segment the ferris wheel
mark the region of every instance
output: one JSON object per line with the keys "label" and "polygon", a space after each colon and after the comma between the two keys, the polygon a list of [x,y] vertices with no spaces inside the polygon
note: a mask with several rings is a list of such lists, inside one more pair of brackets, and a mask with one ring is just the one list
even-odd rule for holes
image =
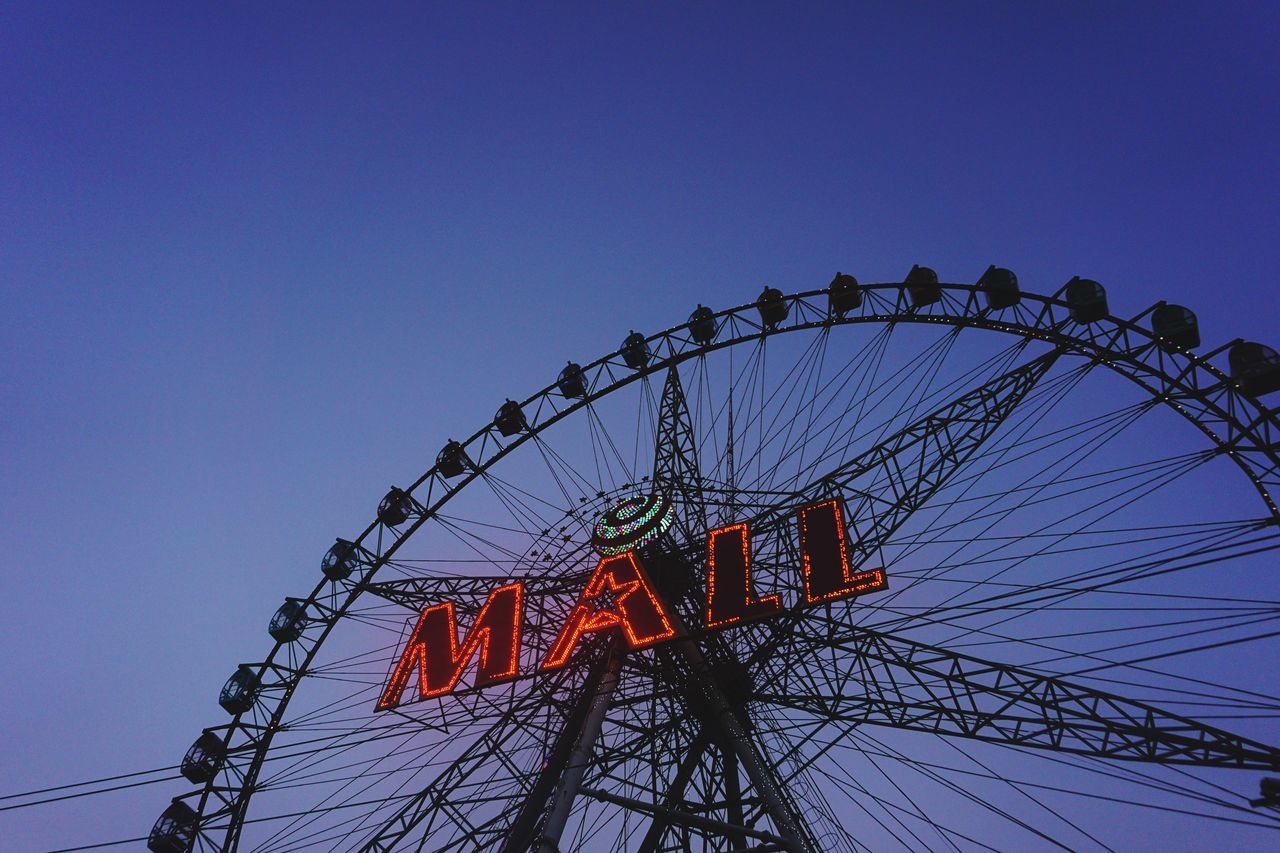
{"label": "ferris wheel", "polygon": [[238,665],[217,698],[227,718],[199,734],[180,767],[193,787],[168,805],[150,833],[150,850],[677,850],[1100,849],[1195,846],[1201,838],[1254,849],[1280,839],[1280,708],[1271,668],[1280,642],[1280,418],[1258,399],[1280,388],[1280,356],[1265,346],[1238,340],[1203,355],[1195,315],[1163,302],[1128,320],[1111,315],[1102,285],[1075,277],[1050,297],[1021,291],[1013,273],[992,266],[975,284],[947,284],[918,266],[901,283],[863,284],[841,273],[826,287],[788,295],[769,287],[753,302],[720,312],[699,305],[687,321],[657,334],[629,333],[615,353],[564,367],[552,384],[522,400],[508,400],[468,439],[446,442],[428,472],[387,492],[370,524],[327,548],[314,590],[285,600],[268,621],[265,658]]}

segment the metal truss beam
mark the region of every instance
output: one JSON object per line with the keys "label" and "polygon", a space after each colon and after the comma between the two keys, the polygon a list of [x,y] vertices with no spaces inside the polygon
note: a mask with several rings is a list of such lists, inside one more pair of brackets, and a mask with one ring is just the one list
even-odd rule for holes
{"label": "metal truss beam", "polygon": [[843,496],[850,516],[851,560],[856,568],[872,557],[915,510],[927,502],[1000,427],[1053,365],[1059,354],[1055,351],[1036,358],[960,396],[907,425],[849,461],[829,471],[797,492],[784,505],[765,511],[750,521],[756,534],[788,525],[795,511],[804,504],[818,499]]}
{"label": "metal truss beam", "polygon": [[[831,721],[867,723],[1019,746],[1070,752],[1095,757],[1193,766],[1280,770],[1280,749],[1139,702],[1032,670],[990,661],[824,618],[807,633],[795,632],[783,650],[787,660],[822,660],[822,677],[817,679],[809,667],[777,667],[760,674],[756,696],[760,701],[799,709]],[[836,661],[848,662],[841,672],[830,671]]]}
{"label": "metal truss beam", "polygon": [[[697,703],[705,731],[717,733],[735,755],[762,798],[788,849],[796,851],[816,851],[802,817],[786,797],[774,768],[765,758],[747,733],[698,645],[688,638],[674,642],[673,647],[702,693],[702,701]],[[661,401],[655,444],[655,457],[652,478],[656,488],[670,496],[677,505],[677,515],[684,545],[704,541],[707,525],[703,487],[697,453],[697,441],[678,370],[674,364],[668,370]],[[688,572],[696,574],[692,563],[685,562]]]}
{"label": "metal truss beam", "polygon": [[[751,521],[754,534],[779,537],[780,551],[798,558],[789,539],[793,511],[805,502],[830,497],[843,496],[849,516],[851,571],[863,567],[918,508],[924,505],[996,431],[1054,364],[1059,353],[1053,350],[955,398],[896,432],[846,463],[830,471],[800,491],[789,506],[769,510]],[[747,664],[752,667],[768,662],[798,630],[809,615],[792,611],[770,621],[768,636],[752,653]]]}
{"label": "metal truss beam", "polygon": [[727,698],[716,674],[695,642],[690,639],[683,639],[671,644],[690,668],[689,678],[701,695],[702,701],[695,703],[695,711],[702,715],[704,726],[721,734],[727,750],[733,753],[764,803],[767,811],[784,840],[787,848],[795,853],[816,853],[819,849],[799,810],[791,800],[776,767],[750,735]]}
{"label": "metal truss beam", "polygon": [[706,528],[705,498],[698,457],[697,441],[677,366],[673,364],[668,370],[660,403],[652,478],[655,489],[668,495],[677,506],[677,524],[681,527],[685,542],[700,541]]}
{"label": "metal truss beam", "polygon": [[635,811],[660,817],[666,822],[718,833],[727,837],[744,836],[773,843],[784,849],[790,849],[787,840],[771,833],[741,825],[718,820],[685,812],[668,807],[658,806],[638,800],[591,788],[583,788],[581,793],[596,800],[613,804]]}
{"label": "metal truss beam", "polygon": [[637,853],[655,853],[669,823],[665,816],[684,797],[684,793],[694,773],[698,768],[709,745],[709,741],[705,729],[701,729],[698,735],[688,749],[665,793],[665,802],[663,806],[652,806],[653,821],[638,849]]}
{"label": "metal truss beam", "polygon": [[524,595],[526,602],[548,597],[571,600],[579,594],[584,583],[590,575],[591,571],[577,571],[559,575],[539,574],[516,574],[504,576],[457,577],[426,577],[400,578],[363,584],[361,591],[415,610],[444,601],[454,601],[459,613],[477,612],[494,588],[505,583],[521,581],[525,584]]}

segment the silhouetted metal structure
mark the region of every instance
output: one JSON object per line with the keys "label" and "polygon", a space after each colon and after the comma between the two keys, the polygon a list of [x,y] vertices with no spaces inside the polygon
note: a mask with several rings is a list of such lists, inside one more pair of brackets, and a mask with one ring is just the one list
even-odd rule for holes
{"label": "silhouetted metal structure", "polygon": [[[681,623],[682,638],[634,653],[606,633],[580,645],[571,668],[529,675],[508,689],[472,690],[398,709],[382,728],[366,722],[313,749],[341,750],[389,736],[408,720],[427,741],[426,752],[402,747],[412,773],[374,761],[324,777],[337,791],[375,791],[286,816],[293,826],[342,807],[358,816],[300,840],[370,850],[443,846],[514,851],[571,849],[592,837],[592,820],[611,831],[599,848],[817,851],[855,846],[857,820],[831,811],[807,774],[825,753],[872,726],[1100,760],[1194,769],[1280,770],[1280,749],[1066,674],[916,638],[920,624],[970,618],[946,597],[919,614],[907,608],[871,627],[852,618],[852,600],[814,608],[788,607],[779,617],[724,634],[707,631],[701,603],[707,530],[728,519],[746,518],[767,579],[795,569],[794,513],[805,502],[843,496],[851,570],[876,565],[891,548],[917,548],[922,533],[906,533],[948,489],[968,500],[966,483],[1058,441],[1053,431],[1028,439],[1038,420],[1014,421],[1025,411],[1055,405],[1076,374],[1053,377],[1064,360],[1077,359],[1081,377],[1098,365],[1130,381],[1144,395],[1143,410],[1164,406],[1189,422],[1249,481],[1263,508],[1242,527],[1252,542],[1270,542],[1280,519],[1280,421],[1256,396],[1280,389],[1280,356],[1260,343],[1230,344],[1228,372],[1189,351],[1201,342],[1195,314],[1164,302],[1150,308],[1151,329],[1111,316],[1101,284],[1074,277],[1053,298],[1022,292],[1012,271],[991,266],[975,284],[941,284],[933,270],[915,265],[902,283],[865,285],[839,272],[827,288],[789,295],[767,287],[754,302],[718,313],[700,305],[683,324],[648,338],[633,331],[618,350],[584,366],[570,361],[550,386],[522,402],[507,400],[477,434],[445,444],[432,468],[406,489],[391,488],[373,521],[352,543],[341,539],[323,557],[321,582],[307,598],[288,599],[271,620],[272,653],[236,669],[218,699],[232,721],[203,731],[184,759],[181,773],[199,787],[170,804],[150,834],[151,850],[237,849],[259,792],[315,780],[298,769],[263,780],[281,731],[324,731],[324,710],[289,719],[289,701],[310,678],[351,676],[368,719],[383,660],[325,669],[316,656],[337,628],[384,618],[370,607],[397,608],[396,628],[422,607],[451,600],[465,624],[500,576],[433,575],[397,553],[416,531],[435,519],[457,527],[444,505],[464,489],[490,488],[519,521],[524,550],[474,536],[515,561],[508,578],[523,579],[530,649],[544,650],[585,577],[583,524],[619,496],[646,489],[671,499],[676,521],[640,554]],[[764,339],[807,329],[821,335],[854,324],[923,324],[1012,334],[1022,342],[969,383],[904,392],[906,401],[879,432],[860,430],[856,392],[811,380],[806,359],[769,395],[747,375],[763,366]],[[600,477],[596,494],[543,437],[566,418],[586,419],[598,466],[625,456],[596,406],[637,382],[652,401],[651,464],[645,476]],[[1085,578],[1016,587],[998,573],[988,579],[991,599],[1029,609],[1119,583],[1101,569]],[[541,454],[564,496],[555,522],[544,498],[493,477],[494,465],[524,445]],[[726,399],[686,388],[711,384],[703,361],[709,352],[755,346],[730,371]],[[1171,539],[1158,567],[1124,563],[1123,583],[1133,583],[1202,554]],[[995,543],[995,523],[1025,509],[1023,500],[976,535],[956,521],[964,546]],[[1255,806],[1276,806],[1276,780],[1267,778]],[[294,745],[282,758],[306,769],[307,749]],[[943,575],[907,575],[903,591]],[[393,788],[375,787],[381,773],[402,774]],[[765,445],[780,447],[767,467],[758,459]],[[728,448],[712,442],[725,419]],[[998,637],[998,627],[984,625],[976,635]],[[866,369],[875,353],[848,361]],[[795,394],[787,409],[768,401]],[[1009,495],[1031,488],[1012,480]]]}

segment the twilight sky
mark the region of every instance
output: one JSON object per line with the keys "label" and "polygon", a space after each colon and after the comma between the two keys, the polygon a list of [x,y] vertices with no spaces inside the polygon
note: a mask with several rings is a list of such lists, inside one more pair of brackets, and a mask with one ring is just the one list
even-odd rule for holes
{"label": "twilight sky", "polygon": [[[823,286],[838,268],[867,281],[898,280],[915,262],[934,266],[945,280],[972,281],[992,262],[1015,269],[1026,289],[1048,293],[1077,273],[1107,284],[1114,314],[1135,314],[1163,298],[1195,309],[1208,347],[1239,336],[1280,345],[1280,317],[1271,276],[1280,266],[1279,7],[1269,3],[1049,4],[716,4],[484,4],[463,13],[438,4],[7,3],[0,11],[0,484],[0,637],[5,647],[0,716],[0,794],[174,764],[201,727],[222,720],[215,694],[236,663],[266,653],[265,622],[284,596],[309,591],[328,542],[363,527],[388,484],[416,478],[446,438],[472,433],[502,400],[545,386],[569,357],[585,362],[616,346],[631,327],[651,331],[681,322],[699,301],[719,308],[752,300],[766,281],[787,291]],[[37,850],[143,835],[176,788],[156,787],[0,814],[4,847]]]}

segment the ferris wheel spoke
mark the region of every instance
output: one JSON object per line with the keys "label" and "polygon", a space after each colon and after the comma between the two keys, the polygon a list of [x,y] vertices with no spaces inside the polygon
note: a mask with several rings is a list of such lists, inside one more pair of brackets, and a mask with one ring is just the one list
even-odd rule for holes
{"label": "ferris wheel spoke", "polygon": [[[792,500],[757,515],[749,521],[756,532],[775,531],[787,524],[795,510],[807,500],[853,494],[850,509],[854,570],[873,556],[900,526],[957,472],[1016,408],[1053,364],[1057,353],[1051,352],[965,394],[902,428],[863,453],[823,475],[792,495]],[[874,483],[874,491],[854,487],[867,479]]]}
{"label": "ferris wheel spoke", "polygon": [[[718,745],[721,756],[732,765],[735,786],[739,767],[755,792],[761,815],[767,815],[778,835],[786,840],[786,849],[794,851],[816,851],[820,848],[802,813],[787,792],[774,761],[760,742],[751,736],[742,702],[744,684],[730,684],[730,679],[741,677],[739,667],[726,666],[724,650],[715,650],[715,657],[710,659],[693,639],[684,637],[656,651],[660,677],[673,683],[687,685],[683,702],[700,727],[698,736],[690,739],[695,743],[704,735]],[[741,826],[746,817],[730,809],[728,826]],[[725,783],[727,772],[704,785],[708,790]],[[684,779],[678,787],[687,786],[691,780]],[[743,799],[740,791],[733,808]]]}
{"label": "ferris wheel spoke", "polygon": [[[802,790],[806,799],[827,805],[824,790],[840,795],[846,812],[851,805],[905,849],[933,848],[907,822],[927,826],[947,846],[958,850],[956,842],[989,850],[997,849],[944,824],[914,802],[911,796],[875,765],[870,753],[858,744],[861,722],[844,720],[835,724],[804,712],[783,717],[779,712],[793,710],[760,702],[757,706],[757,718],[769,736],[787,741],[788,748],[781,752],[788,769],[784,778],[792,788]],[[1059,847],[1050,836],[946,779],[933,779],[989,813],[1008,821]],[[869,763],[889,781],[890,793],[876,793],[849,766],[849,756],[840,756],[828,761],[821,761],[835,750],[841,750]],[[832,819],[828,834],[836,834],[846,841],[849,848],[872,849],[848,836],[842,825],[841,817],[827,804]],[[816,774],[831,784],[816,783],[808,777]],[[893,799],[903,799],[906,804],[896,803]]]}
{"label": "ferris wheel spoke", "polygon": [[[826,685],[814,690],[814,678],[803,679],[791,668],[774,668],[757,684],[757,694],[763,701],[812,713],[831,721],[856,721],[982,740],[1110,758],[1197,766],[1268,770],[1280,769],[1280,749],[1141,703],[1035,671],[976,658],[898,637],[831,622],[827,634],[811,633],[789,651],[800,659],[823,651],[836,652],[847,666],[837,675],[826,674]],[[862,689],[849,693],[855,680]]]}
{"label": "ferris wheel spoke", "polygon": [[[863,359],[861,365],[845,364],[830,379],[831,387],[820,394],[816,388],[792,410],[776,411],[770,433],[761,435],[761,443],[751,458],[760,458],[778,439],[777,460],[770,465],[768,478],[751,484],[757,489],[778,490],[789,485],[793,489],[813,471],[845,463],[850,449],[865,444],[883,444],[888,434],[910,419],[925,405],[945,407],[955,388],[984,384],[1009,371],[1017,358],[1026,352],[1028,341],[1020,341],[935,389],[939,368],[946,362],[957,337],[949,334],[918,354],[893,375],[881,376],[881,358]],[[800,364],[778,383],[792,391],[806,381]],[[823,444],[811,458],[806,458],[820,437]],[[806,426],[797,433],[793,428],[795,423],[805,418]],[[840,394],[857,377],[852,393]],[[879,423],[865,425],[872,415],[879,415]],[[893,412],[880,412],[896,402]],[[880,343],[888,345],[887,333]],[[885,354],[883,345],[876,356]],[[834,405],[843,398],[843,406]]]}
{"label": "ferris wheel spoke", "polygon": [[[1097,664],[1093,669],[1136,666],[1137,661],[1116,661],[1100,656],[1106,652],[1185,640],[1192,636],[1222,632],[1275,619],[1274,606],[1262,600],[1223,615],[1215,598],[1148,591],[1133,586],[1148,580],[1211,567],[1221,567],[1235,559],[1268,553],[1280,548],[1280,535],[1247,522],[1180,542],[1175,549],[1157,543],[1153,548],[1127,554],[1061,578],[1020,584],[990,576],[964,583],[964,600],[951,596],[922,613],[900,614],[889,608],[890,617],[864,625],[872,630],[885,631],[937,626],[955,630],[941,643],[952,649],[975,644],[970,635],[984,637],[983,643],[1013,643],[1016,637],[993,629],[1034,613],[1043,613],[1073,604],[1084,596],[1116,595],[1118,608],[1127,599],[1145,600],[1148,606],[1162,605],[1166,599],[1179,601],[1176,622],[1166,623],[1170,629],[1206,622],[1210,625],[1177,632],[1144,618],[1109,629],[1065,632],[1060,636],[1100,639],[1112,631],[1141,631],[1145,635],[1110,647],[1085,650],[1048,643],[1053,637],[1020,637],[1016,641],[1047,653],[1028,663],[1038,667],[1073,658],[1084,658]],[[1182,642],[1177,654],[1197,651],[1209,644],[1189,646]],[[1197,618],[1194,614],[1200,602],[1205,614]],[[984,619],[986,624],[975,624],[974,619]],[[1041,548],[1033,556],[1047,555]],[[1227,688],[1216,684],[1218,694]]]}
{"label": "ferris wheel spoke", "polygon": [[535,575],[520,573],[477,577],[421,576],[366,583],[362,590],[374,596],[396,603],[416,612],[426,606],[444,601],[454,601],[459,613],[475,615],[494,586],[518,580],[525,584],[525,600],[530,603],[544,598],[572,602],[590,573],[589,569],[559,576]]}
{"label": "ferris wheel spoke", "polygon": [[768,849],[788,850],[788,841],[778,835],[738,823],[732,823],[667,807],[657,806],[634,799],[591,788],[583,788],[582,794],[593,799],[652,816],[656,825],[664,827],[675,824],[699,830],[711,832],[728,839],[747,838],[767,842],[774,847]]}
{"label": "ferris wheel spoke", "polygon": [[[670,712],[657,723],[645,719],[653,702],[631,687],[607,720],[611,733],[598,748],[591,772],[580,792],[583,798],[615,806],[639,817],[648,826],[638,844],[628,843],[627,848],[649,853],[667,848],[692,834],[711,850],[726,842],[734,849],[743,849],[748,839],[767,842],[782,850],[820,850],[810,829],[803,824],[789,826],[767,802],[781,779],[769,755],[758,747],[753,748],[774,789],[762,791],[755,782],[762,777],[739,759],[741,744],[733,744],[724,724],[694,692],[678,702],[674,696],[688,691],[674,674],[681,669],[672,658],[650,667],[631,668],[630,679],[655,684]],[[651,773],[638,777],[635,764],[650,759]],[[794,803],[789,804],[797,822],[804,820]],[[729,726],[744,740],[740,723]],[[730,711],[735,717],[746,714],[741,708]],[[764,820],[772,824],[773,830],[762,828]]]}
{"label": "ferris wheel spoke", "polygon": [[[528,743],[534,711],[544,707],[557,691],[567,689],[572,680],[572,671],[564,670],[523,695],[514,698],[493,724],[467,747],[456,760],[435,776],[432,781],[407,800],[360,849],[364,851],[388,851],[426,822],[428,830],[436,828],[435,823],[442,814],[462,838],[470,838],[478,848],[482,832],[494,833],[494,818],[485,821],[482,814],[493,811],[500,819],[511,804],[518,800],[520,789],[531,782],[529,778],[521,779],[517,765],[528,761],[512,757],[512,753],[528,753],[531,747]],[[486,766],[493,772],[506,772],[508,781],[516,783],[509,790],[486,796],[486,786],[476,784],[475,778],[484,778]],[[492,764],[497,758],[497,770]]]}
{"label": "ferris wheel spoke", "polygon": [[841,495],[855,483],[869,474],[879,482],[879,495],[864,493],[850,506],[853,569],[868,560],[906,519],[946,483],[1012,412],[1056,360],[1056,352],[1038,358],[963,396],[903,429],[844,466],[828,473],[806,492],[814,494]]}
{"label": "ferris wheel spoke", "polygon": [[[848,743],[835,744],[838,750],[854,751],[886,779],[894,777],[880,765],[892,761],[892,766],[917,775],[930,782],[945,789],[991,814],[1023,830],[1056,847],[1069,850],[1074,848],[1063,842],[1062,829],[1077,833],[1103,850],[1112,850],[1107,845],[1053,808],[1041,798],[1030,792],[1016,781],[991,772],[979,761],[956,748],[967,759],[987,771],[984,775],[971,770],[967,774],[953,768],[912,759],[864,729],[853,729],[846,732]],[[1053,827],[1036,827],[1031,816],[1020,816],[1011,808],[1000,808],[967,789],[965,776],[979,776],[999,782],[1012,789],[1036,807],[1038,817],[1043,818],[1042,811],[1054,819]]]}
{"label": "ferris wheel spoke", "polygon": [[704,728],[687,748],[665,792],[661,793],[661,802],[655,804],[650,826],[637,849],[637,853],[655,853],[670,823],[668,816],[684,798],[686,790],[695,772],[701,765],[710,742]]}
{"label": "ferris wheel spoke", "polygon": [[[790,518],[803,501],[859,493],[851,513],[849,571],[855,572],[878,552],[909,517],[949,480],[1000,426],[1055,362],[1056,351],[1035,359],[965,394],[905,427],[847,463],[827,473],[787,502],[759,514],[750,523],[755,535],[767,540],[762,550],[789,555],[792,565],[799,563],[790,539]],[[769,658],[795,630],[800,617],[793,612],[771,622],[766,629],[770,634],[751,653],[752,662]],[[854,484],[868,477],[881,483],[881,496],[853,489]]]}

